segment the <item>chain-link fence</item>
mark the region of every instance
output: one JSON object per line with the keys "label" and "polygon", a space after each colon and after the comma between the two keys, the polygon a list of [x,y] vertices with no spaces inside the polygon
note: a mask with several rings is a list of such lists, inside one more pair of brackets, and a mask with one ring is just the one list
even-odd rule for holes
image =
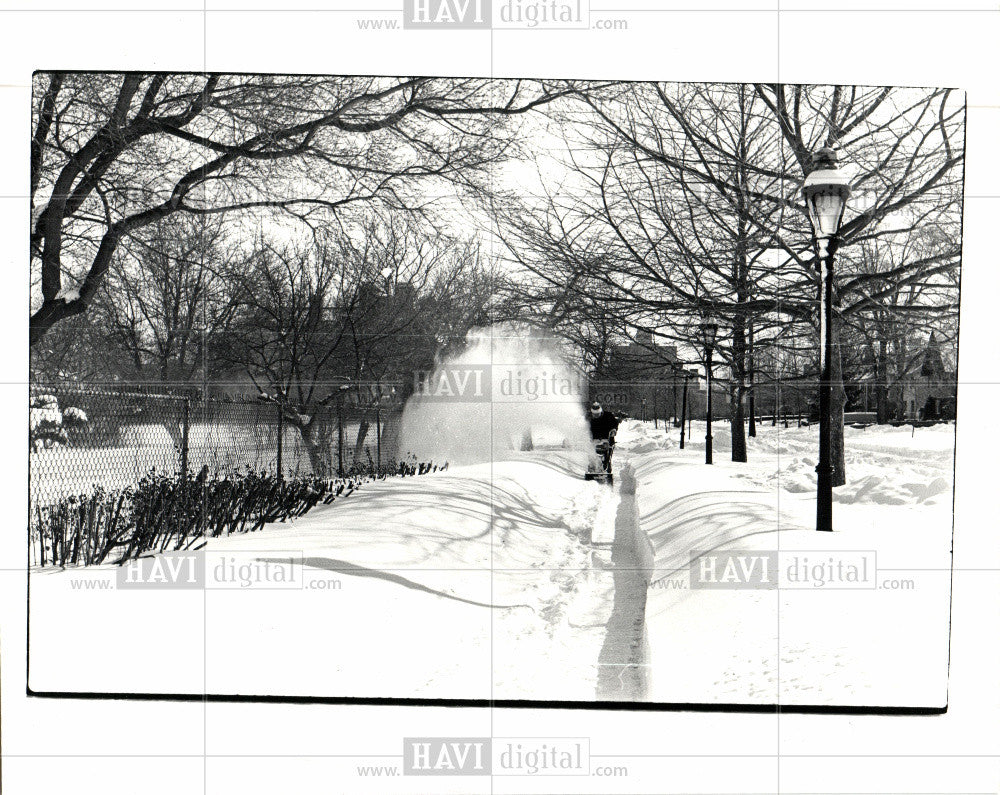
{"label": "chain-link fence", "polygon": [[66,385],[48,386],[34,385],[29,395],[30,473],[29,494],[32,508],[45,507],[68,497],[91,494],[97,487],[110,491],[131,486],[152,470],[162,474],[197,473],[205,468],[211,473],[252,471],[290,477],[315,476],[327,477],[362,470],[369,472],[392,466],[398,452],[400,413],[399,407],[336,405],[323,406],[307,417],[275,402],[248,398],[212,398],[92,389]]}

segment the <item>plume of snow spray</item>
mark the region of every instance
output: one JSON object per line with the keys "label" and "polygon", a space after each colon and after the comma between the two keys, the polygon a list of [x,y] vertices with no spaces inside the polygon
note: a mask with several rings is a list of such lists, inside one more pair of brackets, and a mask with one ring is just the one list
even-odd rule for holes
{"label": "plume of snow spray", "polygon": [[470,331],[463,351],[440,360],[432,370],[414,373],[414,393],[404,407],[399,448],[404,455],[415,455],[418,460],[467,464],[512,458],[537,446],[559,446],[586,451],[591,445],[584,409],[587,391],[583,372],[571,365],[556,343],[528,328],[504,324]]}

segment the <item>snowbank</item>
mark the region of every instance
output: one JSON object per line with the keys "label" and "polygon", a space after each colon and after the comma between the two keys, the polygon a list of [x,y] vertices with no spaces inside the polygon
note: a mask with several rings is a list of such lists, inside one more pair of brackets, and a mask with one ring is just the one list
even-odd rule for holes
{"label": "snowbank", "polygon": [[663,427],[655,428],[652,424],[634,420],[626,420],[620,426],[617,437],[617,449],[619,453],[632,455],[646,453],[658,450],[665,450],[677,446],[670,437],[667,429]]}
{"label": "snowbank", "polygon": [[[863,474],[838,491],[835,534],[814,532],[815,484],[809,484],[808,457],[779,461],[778,451],[805,434],[758,436],[750,466],[723,461],[711,467],[690,460],[699,454],[654,452],[632,457],[638,483],[638,521],[650,540],[656,558],[645,610],[651,683],[649,699],[662,702],[834,704],[941,707],[946,700],[951,516],[930,498],[950,495],[950,480],[940,476],[927,483],[899,483],[901,475],[925,464],[926,449],[947,449],[939,441],[909,452],[902,433],[872,435],[885,457],[866,455],[869,467],[882,470],[881,475]],[[855,590],[831,587],[727,588],[704,588],[690,569],[704,558],[729,552],[776,553],[781,563],[849,558],[859,550],[869,553],[879,569],[870,588]]]}

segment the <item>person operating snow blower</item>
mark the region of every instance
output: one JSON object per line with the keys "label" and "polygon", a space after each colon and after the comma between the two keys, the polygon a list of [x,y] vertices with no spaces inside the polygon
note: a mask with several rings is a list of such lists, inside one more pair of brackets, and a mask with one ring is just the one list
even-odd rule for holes
{"label": "person operating snow blower", "polygon": [[604,411],[599,401],[594,401],[590,408],[589,420],[591,437],[595,443],[595,457],[592,461],[589,470],[585,475],[585,480],[598,480],[609,483],[613,483],[613,476],[611,472],[611,465],[617,429],[620,423],[620,419],[610,412]]}

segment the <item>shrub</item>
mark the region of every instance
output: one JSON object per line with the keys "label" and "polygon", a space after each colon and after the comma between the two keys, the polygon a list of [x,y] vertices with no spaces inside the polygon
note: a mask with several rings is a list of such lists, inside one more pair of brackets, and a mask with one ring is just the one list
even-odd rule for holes
{"label": "shrub", "polygon": [[112,493],[98,487],[89,495],[70,496],[51,506],[35,508],[29,531],[32,564],[43,566],[94,565],[109,562],[119,564],[149,552],[187,549],[203,538],[258,530],[268,523],[299,517],[318,504],[328,504],[349,495],[367,481],[434,472],[440,467],[432,464],[400,462],[366,470],[357,467],[345,478],[304,477],[288,479],[253,471],[210,474],[207,465],[196,475],[166,475],[152,470],[134,486]]}

